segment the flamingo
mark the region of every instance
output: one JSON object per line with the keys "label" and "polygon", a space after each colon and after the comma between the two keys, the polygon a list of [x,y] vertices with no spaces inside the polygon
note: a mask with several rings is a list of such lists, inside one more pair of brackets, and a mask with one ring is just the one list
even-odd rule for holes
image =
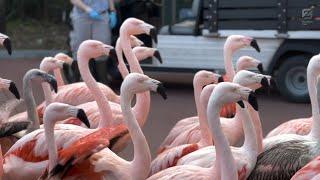
{"label": "flamingo", "polygon": [[[185,179],[244,179],[243,169],[245,169],[246,161],[244,158],[238,160],[233,157],[233,154],[228,144],[228,142],[222,131],[220,121],[219,112],[221,108],[224,104],[234,102],[238,102],[242,108],[244,108],[243,100],[248,101],[256,107],[255,97],[251,89],[233,83],[227,82],[223,82],[216,85],[210,97],[208,104],[207,115],[213,139],[216,143],[215,147],[216,151],[216,157],[220,157],[216,160],[211,158],[210,161],[215,161],[214,166],[207,168],[191,165],[187,165],[175,166],[159,172],[156,174],[148,178],[148,180]],[[250,119],[250,118],[246,110],[243,109],[242,111],[243,118]],[[253,127],[251,123],[251,133],[254,134]],[[245,157],[244,153],[238,152]]]}
{"label": "flamingo", "polygon": [[308,89],[311,97],[312,109],[312,125],[310,133],[306,135],[289,134],[285,134],[279,135],[264,139],[263,143],[264,147],[264,150],[258,157],[257,163],[255,168],[252,172],[248,179],[262,179],[266,178],[271,179],[290,179],[297,171],[303,167],[310,161],[320,155],[318,150],[320,139],[319,129],[320,117],[319,113],[318,100],[316,96],[316,82],[319,86],[319,82],[317,82],[317,78],[320,73],[320,55],[316,55],[311,58],[307,67]]}
{"label": "flamingo", "polygon": [[[132,139],[134,147],[134,157],[132,161],[127,161],[118,156],[107,148],[104,149],[96,153],[93,152],[91,156],[84,162],[78,165],[70,167],[66,166],[68,159],[58,160],[63,162],[58,165],[57,150],[51,148],[52,153],[51,154],[54,158],[51,163],[56,165],[51,167],[49,173],[51,177],[68,178],[79,178],[92,179],[90,178],[99,179],[138,179],[136,180],[145,179],[148,175],[151,158],[149,147],[147,141],[131,108],[131,102],[135,94],[147,91],[153,91],[159,93],[166,100],[166,95],[163,86],[159,81],[149,78],[148,76],[136,73],[130,73],[124,80],[121,86],[121,98],[120,102],[122,111],[124,115],[124,122],[127,126]],[[47,142],[54,145],[53,140]],[[72,151],[77,154],[77,148]],[[88,142],[83,141],[83,145]]]}
{"label": "flamingo", "polygon": [[[87,141],[92,143],[91,139],[99,139],[98,146],[102,143],[109,146],[112,148],[115,140],[127,133],[127,129],[123,124],[110,126],[113,118],[113,114],[108,114],[108,112],[112,112],[106,97],[100,91],[95,89],[97,86],[92,76],[89,72],[88,63],[89,59],[96,58],[103,55],[108,55],[113,48],[98,41],[90,40],[86,40],[79,46],[78,55],[79,67],[82,73],[82,77],[87,84],[89,89],[93,91],[96,100],[99,105],[99,110],[103,120],[100,121],[98,129],[89,129],[69,124],[59,124],[55,129],[57,149],[64,149],[68,150],[67,148],[74,143],[80,143]],[[40,129],[22,137],[22,138],[13,145],[5,155],[4,160],[4,176],[9,178],[16,179],[27,178],[34,179],[39,177],[46,167],[47,163],[48,152],[44,136],[44,129]],[[33,116],[36,117],[35,108],[33,104]],[[18,173],[14,169],[22,169]],[[32,99],[33,103],[34,99]]]}
{"label": "flamingo", "polygon": [[11,41],[9,37],[7,35],[3,34],[0,33],[0,44],[4,46],[6,49],[9,55],[13,54],[12,53]]}
{"label": "flamingo", "polygon": [[[200,138],[200,129],[201,129],[199,125],[198,117],[191,117],[193,118],[189,118],[182,120],[178,121],[169,133],[168,135],[160,146],[158,150],[158,153],[160,153],[175,146],[186,144],[193,144],[199,142]],[[240,57],[237,62],[237,72],[244,70],[240,68],[247,68],[258,67],[258,69],[263,70],[262,65],[260,61],[248,56],[243,56],[245,57]],[[238,143],[239,139],[240,138],[229,136],[227,134],[227,138],[231,146],[232,145],[233,146]],[[257,123],[257,127],[261,127],[261,123],[256,119],[260,118],[255,115],[254,121]],[[258,135],[262,137],[262,132],[257,132]],[[248,109],[251,111],[251,115],[255,113],[252,110]],[[227,109],[225,105],[222,109]],[[196,90],[196,87],[194,87],[194,90]],[[260,87],[255,87],[256,89]],[[195,96],[195,98],[199,98],[197,97]],[[220,115],[223,117],[221,114]],[[229,132],[232,133],[234,132]]]}
{"label": "flamingo", "polygon": [[[262,127],[257,127],[256,121],[260,121],[260,119],[256,120],[251,117],[249,118],[244,118],[243,113],[244,110],[238,107],[236,115],[234,119],[219,118],[220,119],[225,136],[229,138],[241,138],[244,132],[245,142],[240,148],[232,146],[231,149],[234,154],[235,158],[244,157],[250,160],[256,160],[258,154],[262,149],[262,136],[258,136],[261,130],[256,130]],[[215,150],[213,146],[210,146],[203,148],[186,155],[178,160],[177,165],[194,165],[204,167],[212,167],[213,163],[212,159],[216,159],[214,152]],[[265,87],[268,87],[268,83],[267,79],[269,76],[259,74],[248,71],[242,70],[235,75],[234,82],[246,87],[256,86],[259,84]],[[254,168],[255,161],[253,162],[245,169],[246,177],[250,174],[247,173]],[[256,105],[252,102],[251,105],[256,112],[257,110]],[[244,152],[248,155],[245,156],[238,152]],[[249,123],[254,125],[252,129],[248,125]],[[247,110],[250,115],[251,112]],[[254,133],[251,132],[254,131]]]}

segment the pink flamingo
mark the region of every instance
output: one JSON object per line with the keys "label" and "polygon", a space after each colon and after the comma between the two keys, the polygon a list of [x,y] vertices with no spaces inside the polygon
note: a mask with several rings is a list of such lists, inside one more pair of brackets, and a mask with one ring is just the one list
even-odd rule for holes
{"label": "pink flamingo", "polygon": [[[242,100],[249,101],[254,104],[255,99],[251,90],[251,89],[232,83],[227,82],[223,82],[216,85],[210,97],[208,104],[207,115],[213,139],[216,143],[215,147],[217,160],[211,159],[209,160],[214,162],[214,166],[207,168],[192,165],[188,165],[176,166],[170,168],[162,171],[148,178],[148,180],[158,179],[162,180],[171,179],[245,179],[244,169],[246,169],[247,162],[243,158],[238,160],[232,156],[242,155],[246,157],[244,153],[238,152],[241,154],[236,154],[232,152],[228,144],[228,142],[222,131],[220,121],[219,110],[225,103],[238,102],[243,109],[244,107]],[[244,119],[251,119],[246,111],[246,110],[242,110]],[[254,135],[253,125],[252,125],[249,120],[248,124],[251,130],[251,135]]]}
{"label": "pink flamingo", "polygon": [[0,44],[5,47],[9,55],[13,54],[12,53],[11,41],[9,37],[7,35],[3,34],[0,33]]}
{"label": "pink flamingo", "polygon": [[317,156],[316,158],[311,161],[306,165],[298,171],[295,174],[291,179],[292,180],[319,180],[320,176],[320,156]]}
{"label": "pink flamingo", "polygon": [[[112,112],[106,97],[97,89],[97,85],[93,79],[92,75],[89,72],[88,63],[89,59],[109,54],[112,47],[104,44],[98,41],[91,40],[87,40],[80,45],[78,53],[79,66],[82,71],[82,76],[84,80],[88,85],[88,88],[92,91],[99,106],[99,110],[103,120],[100,121],[98,129],[89,129],[69,124],[60,124],[55,128],[56,132],[56,141],[57,149],[65,149],[74,143],[80,141],[79,143],[88,141],[91,142],[95,139],[99,139],[98,144],[89,144],[88,148],[92,147],[91,145],[96,145],[98,146],[103,142],[112,147],[114,141],[120,136],[127,133],[126,127],[124,125],[114,126],[110,126],[113,118],[113,114],[108,112]],[[44,170],[46,166],[48,157],[48,152],[46,144],[44,140],[44,129],[40,129],[22,137],[18,142],[14,144],[6,154],[4,158],[4,171],[5,177],[16,179],[23,177],[24,179],[28,178],[33,179],[38,178]],[[36,117],[35,108],[34,102],[32,107],[27,107],[34,111],[32,117]],[[18,172],[14,170],[18,168],[22,170]],[[78,117],[81,121],[82,112]],[[108,144],[111,140],[112,144]]]}
{"label": "pink flamingo", "polygon": [[[200,138],[200,130],[198,118],[197,116],[178,121],[160,146],[158,150],[158,154],[166,150],[175,146],[186,144],[193,144],[199,142]],[[244,70],[240,68],[247,68],[258,67],[258,69],[262,69],[262,63],[258,60],[255,59],[248,56],[240,57],[237,63],[237,71],[239,71]],[[240,140],[241,134],[234,136],[233,133],[235,132],[227,132],[231,134],[226,136],[228,137],[227,138],[230,144],[230,145],[234,146]],[[256,122],[257,126],[257,127],[261,127],[261,124],[256,115],[255,116],[254,121]],[[259,136],[263,137],[262,136],[262,132],[257,132]],[[250,110],[252,111],[251,115],[253,115],[254,111]],[[195,96],[195,100],[196,99],[200,98]],[[194,90],[196,90],[196,88],[194,85]],[[260,87],[254,87],[257,89]],[[224,107],[221,109],[225,109],[225,105]],[[237,121],[240,122],[242,121]]]}
{"label": "pink flamingo", "polygon": [[320,118],[318,104],[318,100],[316,96],[316,86],[319,85],[319,80],[317,83],[317,78],[320,72],[320,55],[315,55],[317,56],[312,57],[308,65],[307,71],[308,85],[308,89],[311,97],[312,109],[312,125],[310,133],[306,135],[289,134],[285,134],[279,135],[264,139],[263,143],[264,147],[264,150],[258,157],[257,163],[255,168],[252,172],[248,179],[263,179],[267,177],[270,179],[290,179],[297,171],[303,167],[310,161],[320,155],[318,149],[319,141],[320,137],[319,128]]}
{"label": "pink flamingo", "polygon": [[[69,56],[63,53],[59,53],[55,55],[54,58],[58,60],[63,61],[66,65],[64,66],[68,65],[71,65],[73,63],[73,59]],[[59,68],[55,68],[54,70],[53,68],[54,75],[56,79],[58,86],[59,87],[63,86],[64,85],[65,85],[61,72]]]}
{"label": "pink flamingo", "polygon": [[[201,126],[200,114],[204,114],[200,111],[202,111],[200,101],[200,95],[203,88],[205,86],[212,83],[217,83],[223,81],[221,76],[217,74],[207,71],[202,70],[196,73],[193,80],[194,96],[196,106],[197,116],[195,116],[183,119],[177,122],[167,137],[159,147],[158,154],[160,154],[165,151],[171,148],[184,144],[194,144],[189,142],[193,142],[195,143],[200,141],[201,137],[200,130],[203,126]],[[199,127],[200,124],[200,128]]]}
{"label": "pink flamingo", "polygon": [[[256,121],[260,121],[261,119],[255,120],[251,117],[249,119],[243,117],[243,111],[247,111],[251,116],[250,111],[246,110],[242,110],[241,108],[237,108],[237,112],[235,118],[233,119],[220,118],[222,128],[226,137],[231,138],[227,136],[233,133],[238,134],[230,137],[239,136],[236,138],[241,138],[244,132],[245,140],[244,144],[240,148],[232,146],[231,149],[234,154],[235,158],[241,158],[241,156],[251,160],[255,159],[260,151],[262,151],[262,136],[258,136],[261,131],[261,127],[257,127]],[[211,160],[216,158],[212,152],[214,152],[214,146],[208,146],[186,155],[178,160],[177,165],[187,165],[185,164],[195,165],[203,167],[211,167],[213,161]],[[235,82],[246,87],[255,86],[259,84],[263,86],[268,86],[267,76],[247,71],[242,70],[235,75],[234,82]],[[253,169],[255,163],[251,164],[245,169],[247,173]],[[257,111],[257,105],[254,101],[249,104],[253,105],[254,111]],[[239,152],[247,152],[247,156],[239,155]],[[248,124],[250,120],[250,124],[253,124],[253,129],[249,128]],[[249,174],[246,174],[246,178],[249,175]],[[252,101],[250,98],[248,102]],[[254,133],[251,132],[254,131]],[[237,135],[240,134],[240,136]]]}
{"label": "pink flamingo", "polygon": [[[78,166],[68,167],[66,166],[69,159],[58,160],[63,163],[58,164],[57,151],[51,148],[51,154],[54,158],[48,168],[51,169],[51,176],[67,178],[73,177],[74,178],[90,178],[102,179],[100,178],[108,179],[112,178],[119,179],[146,179],[148,174],[151,157],[149,147],[146,139],[132,111],[131,102],[135,94],[147,91],[154,91],[166,98],[162,84],[158,81],[147,76],[135,73],[130,73],[124,80],[121,86],[121,108],[124,115],[124,122],[127,126],[132,139],[134,147],[134,157],[132,161],[127,161],[118,156],[107,148],[104,149],[92,155],[84,162]],[[51,139],[50,144],[54,145],[54,141]],[[73,150],[73,153],[77,154],[77,150]],[[85,144],[88,142],[82,142]]]}

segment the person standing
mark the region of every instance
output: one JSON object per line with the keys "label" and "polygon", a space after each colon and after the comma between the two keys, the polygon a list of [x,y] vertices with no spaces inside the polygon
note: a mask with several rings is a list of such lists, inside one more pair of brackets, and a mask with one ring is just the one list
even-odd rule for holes
{"label": "person standing", "polygon": [[[111,44],[111,29],[115,27],[117,23],[116,8],[115,10],[114,0],[69,0],[74,6],[70,16],[72,22],[73,30],[70,34],[70,44],[74,59],[76,59],[76,53],[80,44],[84,41],[89,39],[98,40],[106,44]],[[98,78],[95,66],[95,61],[90,61],[90,69],[96,79]],[[74,74],[76,81],[79,79],[80,75],[77,69]]]}

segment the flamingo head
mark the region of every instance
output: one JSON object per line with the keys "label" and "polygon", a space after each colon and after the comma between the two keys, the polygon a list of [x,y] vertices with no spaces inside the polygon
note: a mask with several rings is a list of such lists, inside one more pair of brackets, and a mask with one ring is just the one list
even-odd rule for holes
{"label": "flamingo head", "polygon": [[130,73],[124,80],[121,86],[120,92],[121,90],[121,95],[124,94],[128,94],[129,92],[129,96],[133,98],[134,94],[141,93],[147,91],[151,91],[156,92],[162,96],[165,100],[167,97],[167,96],[165,92],[165,89],[163,85],[160,81],[150,78],[147,76],[142,74],[134,73]]}
{"label": "flamingo head", "polygon": [[[210,97],[209,104],[215,104],[219,107],[221,107],[225,104],[237,102],[240,106],[241,108],[245,108],[243,101],[247,101],[257,112],[258,108],[258,105],[256,97],[253,91],[249,88],[240,85],[235,83],[226,82],[222,82],[218,84],[217,84],[212,93]],[[208,112],[210,111],[208,108]]]}
{"label": "flamingo head", "polygon": [[50,84],[55,93],[57,93],[58,88],[57,83],[55,77],[41,70],[37,69],[30,69],[25,75],[23,81],[25,87],[25,83],[29,83],[29,80],[38,81],[42,82],[46,82]]}
{"label": "flamingo head", "polygon": [[243,86],[253,88],[251,89],[255,90],[261,87],[262,87],[265,89],[269,89],[271,82],[272,81],[271,76],[261,74],[252,72],[245,70],[240,70],[235,76],[233,82],[237,83]]}
{"label": "flamingo head", "polygon": [[260,52],[260,49],[258,44],[256,40],[257,39],[255,39],[251,37],[240,35],[232,35],[228,37],[225,43],[225,49],[229,50],[229,49],[233,52],[237,51],[239,49],[250,46],[254,48],[257,52]]}
{"label": "flamingo head", "polygon": [[10,80],[0,78],[0,89],[7,89],[17,98],[15,99],[20,99],[20,95],[18,90],[15,84],[15,83]]}
{"label": "flamingo head", "polygon": [[129,35],[133,35],[146,34],[150,36],[154,41],[155,43],[159,42],[157,40],[157,31],[155,27],[154,26],[144,22],[145,21],[140,20],[136,18],[127,18],[123,23],[120,28],[120,37],[122,36],[124,37]]}
{"label": "flamingo head", "polygon": [[69,118],[76,118],[80,120],[82,122],[89,128],[90,128],[90,123],[83,109],[70,105],[62,103],[54,102],[47,106],[44,113],[44,123],[45,125],[49,123],[52,124],[57,123],[55,122],[60,121]]}
{"label": "flamingo head", "polygon": [[60,61],[64,61],[66,63],[70,65],[72,64],[73,60],[71,57],[64,53],[60,53],[56,54],[54,58],[60,60]]}
{"label": "flamingo head", "polygon": [[40,69],[46,72],[49,72],[54,70],[57,69],[67,68],[69,66],[69,62],[66,62],[53,57],[46,57],[41,61],[40,65]]}
{"label": "flamingo head", "polygon": [[140,46],[143,46],[144,44],[145,43],[136,37],[132,35],[130,35],[130,43],[132,48]]}
{"label": "flamingo head", "polygon": [[6,49],[9,55],[13,54],[12,53],[12,49],[11,42],[10,38],[6,35],[0,33],[0,44],[2,44]]}
{"label": "flamingo head", "polygon": [[207,105],[211,94],[214,89],[216,86],[216,84],[210,84],[206,86],[205,86],[201,92],[200,96],[200,100],[201,104],[203,104]]}
{"label": "flamingo head", "polygon": [[260,73],[263,73],[263,66],[262,62],[256,59],[249,56],[243,56],[239,58],[237,62],[237,71],[244,70],[254,67],[258,69]]}
{"label": "flamingo head", "polygon": [[[89,61],[90,59],[97,58],[103,56],[109,56],[113,57],[117,55],[116,54],[115,50],[112,46],[108,45],[96,40],[86,40],[81,43],[78,49],[78,55],[77,53],[78,59],[78,61],[88,60]],[[84,57],[86,58],[83,58]]]}
{"label": "flamingo head", "polygon": [[133,52],[139,61],[141,61],[154,56],[161,64],[163,63],[161,55],[158,49],[154,48],[146,47],[135,47],[134,49],[133,47]]}
{"label": "flamingo head", "polygon": [[[320,73],[320,54],[313,56],[310,60],[307,68],[307,72],[309,77],[317,77]],[[313,74],[310,74],[311,73]]]}
{"label": "flamingo head", "polygon": [[208,71],[204,70],[200,70],[202,71],[198,71],[195,75],[193,84],[194,83],[195,84],[196,83],[200,83],[201,88],[202,87],[209,84],[223,82],[223,79],[221,75]]}

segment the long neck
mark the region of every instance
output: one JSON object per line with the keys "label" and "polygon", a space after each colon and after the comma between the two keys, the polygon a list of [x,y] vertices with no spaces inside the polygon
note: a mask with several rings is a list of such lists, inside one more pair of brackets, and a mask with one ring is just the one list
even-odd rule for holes
{"label": "long neck", "polygon": [[311,102],[312,112],[312,127],[309,135],[317,139],[320,137],[320,125],[319,108],[317,99],[316,84],[317,80],[317,76],[314,74],[316,73],[311,70],[308,70],[307,73],[308,89]]}
{"label": "long neck", "polygon": [[42,82],[42,85],[41,83],[43,91],[45,100],[45,106],[47,106],[51,103],[52,103],[53,100],[52,95],[51,89],[49,83],[45,82]]}
{"label": "long neck", "polygon": [[247,110],[244,108],[237,107],[239,108],[238,112],[240,116],[243,125],[244,135],[244,143],[242,147],[242,148],[246,150],[246,152],[250,154],[253,157],[257,157],[258,150],[257,139],[255,129],[252,121]]}
{"label": "long neck", "polygon": [[122,110],[124,117],[124,123],[126,123],[129,132],[133,143],[134,149],[134,157],[131,163],[131,172],[135,177],[137,179],[145,179],[149,173],[149,169],[151,161],[151,156],[148,144],[146,139],[139,125],[136,120],[131,108],[131,99],[134,97],[126,94],[127,93],[122,93],[120,97],[121,97],[120,101]]}
{"label": "long neck", "polygon": [[87,57],[82,54],[78,51],[78,64],[81,76],[84,81],[92,93],[98,105],[101,118],[99,122],[99,128],[104,127],[112,125],[113,119],[113,114],[108,101],[99,88],[97,83],[91,74],[90,69],[89,71],[88,61]]}
{"label": "long neck", "polygon": [[203,84],[195,79],[194,83],[194,96],[196,105],[197,113],[199,119],[199,123],[200,127],[201,137],[200,142],[199,142],[201,146],[207,146],[212,145],[212,139],[209,127],[206,116],[206,108],[207,104],[204,102],[200,102],[200,96],[203,86]]}
{"label": "long neck", "polygon": [[[151,100],[150,99],[150,92],[148,91],[149,92],[139,93],[136,95],[137,99],[135,106],[133,107],[133,111],[137,119],[140,126],[141,127],[143,126],[146,120],[149,113]],[[120,40],[121,46],[130,66],[130,71],[138,73],[143,74],[143,71],[137,59],[134,54],[130,45],[130,41],[129,36],[120,34]]]}
{"label": "long neck", "polygon": [[115,47],[118,60],[118,69],[123,79],[129,74],[129,72],[124,62],[122,51],[122,48],[120,42],[120,40],[119,37],[116,43],[116,47]]}
{"label": "long neck", "polygon": [[[49,117],[43,117],[47,119],[44,120],[45,138],[47,143],[48,148],[49,160],[49,172],[57,165],[58,161],[57,147],[55,142],[54,131],[54,123],[56,122],[52,122],[51,118]],[[51,119],[48,119],[49,118]]]}
{"label": "long neck", "polygon": [[263,138],[263,132],[260,117],[258,112],[253,109],[251,105],[250,105],[246,102],[245,102],[250,116],[253,123],[257,139],[258,153],[260,154],[263,150],[263,142],[262,144]]}
{"label": "long neck", "polygon": [[31,122],[31,124],[28,128],[27,133],[28,133],[40,128],[39,119],[36,112],[36,105],[32,90],[31,85],[31,80],[26,78],[23,83],[23,92],[25,100],[25,104],[26,104],[28,118]]}
{"label": "long neck", "polygon": [[228,45],[225,45],[224,48],[224,62],[226,73],[226,75],[229,81],[232,82],[235,75],[235,72],[232,60],[232,52],[228,47]]}
{"label": "long neck", "polygon": [[56,79],[58,87],[65,85],[61,72],[62,71],[58,68],[57,68],[53,70],[54,75]]}
{"label": "long neck", "polygon": [[235,162],[231,151],[229,147],[229,144],[221,129],[220,117],[220,113],[221,106],[209,102],[208,107],[207,113],[209,124],[214,142],[215,142],[216,156],[216,165],[211,167],[213,171],[215,167],[218,174],[219,178],[221,175],[221,179],[237,179],[238,177],[237,173],[237,169],[234,162]]}

